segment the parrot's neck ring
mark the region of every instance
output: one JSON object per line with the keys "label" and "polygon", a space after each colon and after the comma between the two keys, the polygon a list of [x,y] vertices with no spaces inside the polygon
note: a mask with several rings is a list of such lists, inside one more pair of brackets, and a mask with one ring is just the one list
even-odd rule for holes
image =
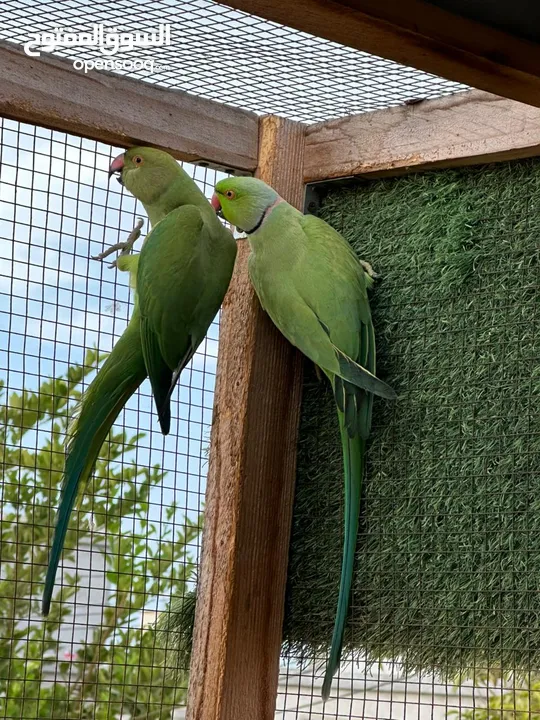
{"label": "parrot's neck ring", "polygon": [[261,215],[260,219],[257,223],[252,229],[248,230],[244,230],[246,235],[250,235],[257,231],[261,226],[271,210],[277,205],[283,201],[284,198],[278,197],[275,201],[268,206],[266,208]]}

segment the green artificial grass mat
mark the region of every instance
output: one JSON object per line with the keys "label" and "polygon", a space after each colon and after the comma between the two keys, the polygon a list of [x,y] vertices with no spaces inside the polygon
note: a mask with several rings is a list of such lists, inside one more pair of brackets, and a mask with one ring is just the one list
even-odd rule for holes
{"label": "green artificial grass mat", "polygon": [[[481,667],[525,674],[540,667],[540,162],[532,160],[422,173],[367,182],[329,192],[319,215],[344,234],[360,257],[369,261],[381,276],[370,297],[377,338],[378,374],[400,393],[396,403],[376,399],[363,496],[354,588],[344,648],[373,661],[393,658],[410,670],[434,671],[444,677],[464,676]],[[306,361],[298,455],[297,483],[289,567],[284,640],[288,653],[307,656],[328,649],[335,615],[342,553],[343,482],[341,449],[333,399],[327,382],[318,380],[311,364]]]}

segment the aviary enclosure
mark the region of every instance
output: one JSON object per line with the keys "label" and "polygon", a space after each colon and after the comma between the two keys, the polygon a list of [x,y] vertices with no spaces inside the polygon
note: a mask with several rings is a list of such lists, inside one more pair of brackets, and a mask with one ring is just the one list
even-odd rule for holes
{"label": "aviary enclosure", "polygon": [[[233,8],[206,0],[102,3],[8,1],[0,8],[1,128],[0,205],[0,433],[2,492],[0,567],[0,715],[7,718],[88,718],[226,720],[341,718],[539,717],[540,713],[539,480],[540,318],[538,314],[540,210],[540,53],[534,31],[511,17],[502,29],[474,9],[458,14],[452,3],[394,3],[235,0]],[[311,365],[283,340],[262,312],[246,277],[247,243],[240,240],[236,271],[221,313],[181,381],[174,405],[175,431],[164,441],[156,425],[147,384],[133,397],[112,431],[68,536],[68,553],[49,620],[40,617],[39,605],[60,482],[67,422],[78,397],[125,325],[131,303],[125,277],[91,258],[129,233],[142,209],[105,174],[112,156],[134,144],[158,146],[178,157],[207,194],[225,173],[258,174],[296,206],[327,219],[380,274],[372,298],[381,375],[400,392],[397,404],[376,401],[365,483],[353,598],[344,660],[327,705],[320,701],[320,684],[334,617],[342,544],[342,468],[331,396]],[[170,24],[171,43],[149,52],[153,67],[132,64],[141,57],[134,48],[118,55],[124,64],[111,73],[73,67],[102,57],[97,48],[59,48],[29,57],[22,46],[37,33],[85,32],[98,23],[132,33]],[[190,667],[178,667],[174,632],[154,632],[197,589]]]}

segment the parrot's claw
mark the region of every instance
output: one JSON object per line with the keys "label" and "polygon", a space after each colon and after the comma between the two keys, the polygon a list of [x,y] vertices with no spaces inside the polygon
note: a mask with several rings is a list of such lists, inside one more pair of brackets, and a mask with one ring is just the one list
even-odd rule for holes
{"label": "parrot's claw", "polygon": [[369,262],[363,260],[359,260],[360,264],[361,264],[365,271],[369,276],[370,277],[374,279],[378,278],[381,276],[379,274],[375,272],[372,266]]}
{"label": "parrot's claw", "polygon": [[[135,226],[125,242],[121,242],[111,246],[101,253],[91,258],[95,260],[102,261],[112,253],[120,251],[120,256],[126,255],[131,253],[133,249],[133,246],[140,236],[142,227],[144,223],[143,219],[139,218]],[[108,265],[108,268],[113,268],[117,266],[116,260]]]}

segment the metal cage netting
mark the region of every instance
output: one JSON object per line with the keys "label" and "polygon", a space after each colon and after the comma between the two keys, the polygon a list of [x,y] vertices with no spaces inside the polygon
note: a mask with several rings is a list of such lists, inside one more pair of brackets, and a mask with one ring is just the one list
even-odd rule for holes
{"label": "metal cage netting", "polygon": [[[346,643],[349,652],[336,679],[334,698],[323,708],[318,693],[333,617],[341,556],[341,466],[332,401],[325,389],[306,368],[283,658],[276,716],[285,720],[319,718],[442,718],[454,710],[467,720],[484,720],[481,707],[495,700],[534,719],[540,682],[526,670],[538,653],[536,589],[527,578],[537,553],[529,528],[534,526],[536,453],[524,447],[525,429],[536,437],[532,385],[511,400],[501,376],[490,370],[493,357],[520,382],[534,375],[537,271],[534,216],[538,169],[534,162],[386,180],[332,190],[321,212],[384,275],[373,296],[382,370],[404,395],[395,409],[377,404],[358,554],[358,570]],[[176,426],[165,440],[158,430],[148,383],[129,400],[104,448],[85,500],[73,520],[52,617],[46,623],[38,612],[60,483],[67,425],[77,401],[94,376],[95,368],[125,328],[132,304],[126,276],[90,258],[108,245],[126,238],[141,210],[131,196],[106,178],[107,165],[119,148],[6,119],[1,123],[0,210],[0,464],[2,500],[0,566],[0,716],[140,720],[183,717],[188,666],[176,667],[174,613],[163,613],[171,596],[180,602],[196,584],[217,351],[217,321],[182,379],[172,407]],[[159,24],[170,24],[171,45],[121,51],[115,73],[262,114],[275,114],[308,124],[468,90],[459,84],[241,12],[211,0],[99,1],[75,0],[4,0],[0,9],[0,41],[21,47],[38,33],[88,32],[96,23],[113,32],[153,32]],[[74,61],[104,58],[96,47],[58,47],[47,54]],[[459,389],[458,377],[482,393],[492,383],[489,417]],[[222,173],[200,167],[185,166],[208,195]],[[504,441],[489,434],[507,418],[520,435]],[[159,635],[150,629],[159,616],[171,619]],[[467,313],[473,313],[476,334],[471,342]],[[487,582],[484,590],[475,582],[470,567]],[[143,58],[153,62],[137,71],[132,63]],[[473,676],[456,690],[453,681]]]}
{"label": "metal cage netting", "polygon": [[[200,96],[263,114],[270,113],[309,123],[401,104],[410,100],[431,98],[466,89],[466,86],[264,20],[209,0],[157,0],[151,4],[124,0],[114,3],[99,1],[90,5],[84,0],[35,1],[31,0],[5,0],[0,9],[0,39],[23,44],[37,33],[61,31],[79,32],[88,30],[95,23],[126,31],[151,31],[160,23],[171,23],[171,44],[145,53],[138,48],[121,52],[122,59],[149,57],[156,63],[152,70],[128,71],[133,77],[167,88],[184,90]],[[104,58],[96,48],[70,48],[57,50],[56,55],[73,58]]]}

